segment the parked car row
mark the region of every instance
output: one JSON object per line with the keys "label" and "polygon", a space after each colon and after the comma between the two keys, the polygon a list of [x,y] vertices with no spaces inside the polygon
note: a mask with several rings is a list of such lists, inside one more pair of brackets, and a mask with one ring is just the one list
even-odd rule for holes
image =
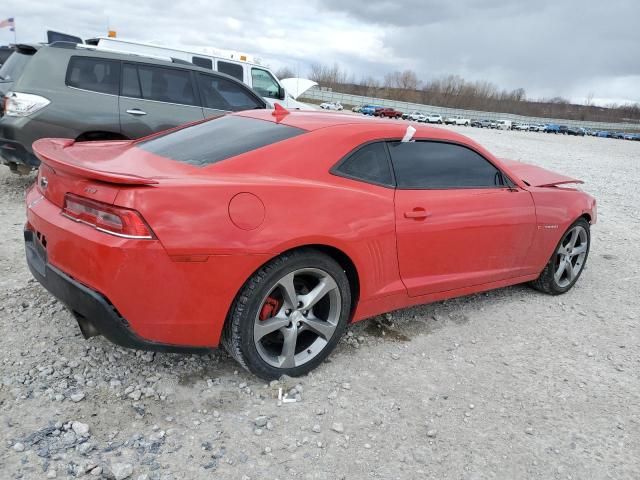
{"label": "parked car row", "polygon": [[[582,127],[578,127],[549,123],[545,124],[537,123],[522,123],[509,120],[479,119],[471,119],[458,115],[444,117],[440,114],[424,113],[416,110],[409,113],[403,113],[392,108],[373,105],[353,106],[352,112],[368,115],[392,118],[399,118],[420,123],[425,123],[466,126],[481,128],[522,131],[539,132],[577,136],[593,136],[631,140],[640,140],[640,134],[634,133],[599,131]],[[331,110],[328,103],[320,106]]]}
{"label": "parked car row", "polygon": [[552,123],[542,124],[530,123],[532,124],[514,122],[506,120],[472,119],[470,124],[472,127],[524,131],[540,132],[576,136],[593,136],[631,140],[640,140],[640,134],[634,133],[599,131],[582,127],[569,126]]}

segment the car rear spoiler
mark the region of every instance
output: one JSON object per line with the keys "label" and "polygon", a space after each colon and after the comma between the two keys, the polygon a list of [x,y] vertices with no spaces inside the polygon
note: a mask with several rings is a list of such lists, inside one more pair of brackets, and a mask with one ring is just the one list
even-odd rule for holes
{"label": "car rear spoiler", "polygon": [[86,167],[82,165],[64,150],[74,145],[75,141],[71,139],[44,139],[36,140],[33,145],[33,152],[41,161],[55,170],[59,170],[72,175],[113,184],[130,185],[151,185],[159,183],[157,180],[146,178],[131,174],[106,171]]}

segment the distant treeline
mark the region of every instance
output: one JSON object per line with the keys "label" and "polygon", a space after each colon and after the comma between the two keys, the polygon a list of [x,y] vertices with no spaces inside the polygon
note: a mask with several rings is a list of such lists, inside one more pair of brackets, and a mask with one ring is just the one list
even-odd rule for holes
{"label": "distant treeline", "polygon": [[[417,103],[443,107],[517,114],[527,116],[606,122],[640,122],[640,104],[636,103],[622,105],[614,104],[604,106],[595,106],[592,102],[594,95],[590,95],[583,104],[575,104],[561,97],[556,97],[549,99],[527,99],[525,89],[505,90],[488,81],[468,81],[456,75],[449,75],[427,81],[420,81],[415,72],[408,70],[387,74],[382,81],[369,76],[358,80],[336,64],[328,65],[316,63],[311,65],[308,78],[317,82],[322,87],[328,87],[337,92]],[[280,79],[297,76],[290,70],[285,68],[276,73]]]}

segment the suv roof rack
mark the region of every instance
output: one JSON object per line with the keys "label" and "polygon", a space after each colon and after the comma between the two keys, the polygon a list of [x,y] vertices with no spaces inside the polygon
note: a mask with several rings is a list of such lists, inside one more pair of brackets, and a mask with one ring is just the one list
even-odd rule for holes
{"label": "suv roof rack", "polygon": [[194,66],[192,62],[172,57],[148,54],[135,53],[116,49],[106,48],[93,44],[78,44],[67,41],[56,41],[48,46],[55,48],[91,50],[99,52],[114,53],[131,56],[161,60],[173,63]]}

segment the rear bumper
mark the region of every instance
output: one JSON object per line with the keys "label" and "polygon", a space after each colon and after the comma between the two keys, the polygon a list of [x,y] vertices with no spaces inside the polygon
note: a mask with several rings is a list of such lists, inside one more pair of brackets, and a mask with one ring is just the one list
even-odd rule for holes
{"label": "rear bumper", "polygon": [[143,339],[134,333],[126,319],[122,317],[108,299],[99,293],[81,284],[65,273],[48,263],[45,249],[40,242],[35,232],[25,229],[24,234],[26,258],[28,266],[33,276],[54,296],[69,308],[75,317],[85,338],[97,335],[101,335],[117,345],[129,348],[169,352],[204,352],[210,350],[205,348],[188,347],[159,343]]}
{"label": "rear bumper", "polygon": [[[190,251],[170,255],[159,240],[145,240],[125,239],[107,234],[61,215],[61,208],[42,195],[39,187],[34,185],[26,195],[28,229],[41,237],[45,246],[40,245],[44,251],[42,264],[29,262],[35,277],[47,288],[83,317],[91,319],[97,317],[110,319],[99,323],[97,329],[106,330],[101,326],[114,324],[113,309],[118,313],[114,323],[121,323],[148,348],[155,345],[210,349],[218,346],[224,323],[234,299],[244,283],[271,255],[225,254],[198,256],[191,262]],[[91,310],[74,308],[79,301],[63,297],[59,291],[49,287],[49,270],[72,280],[71,285],[80,284],[82,292],[94,292]],[[32,237],[30,246],[39,247]],[[95,314],[97,308],[108,313]]]}

